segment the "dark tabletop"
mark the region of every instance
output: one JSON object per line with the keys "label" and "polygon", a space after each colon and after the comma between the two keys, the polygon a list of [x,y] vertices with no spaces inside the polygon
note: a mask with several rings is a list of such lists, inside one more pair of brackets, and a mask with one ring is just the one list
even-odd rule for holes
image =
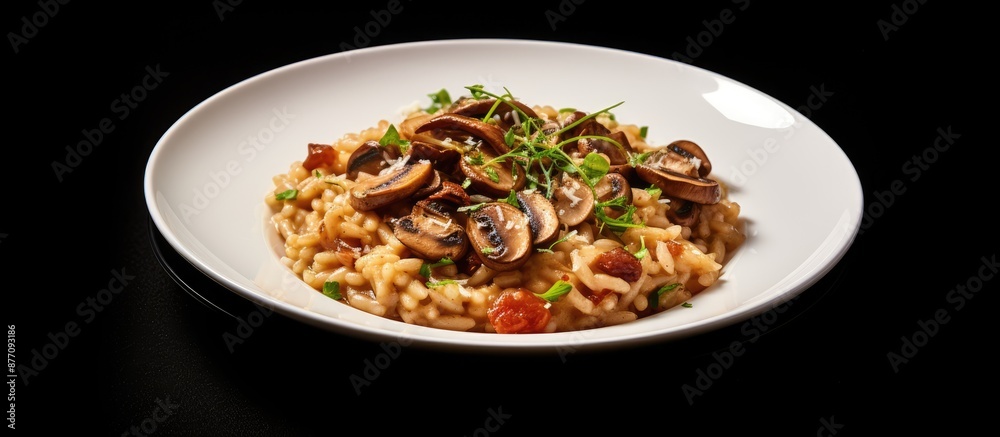
{"label": "dark tabletop", "polygon": [[[444,7],[406,0],[373,1],[324,8],[274,1],[131,2],[126,4],[33,0],[5,3],[5,115],[4,198],[0,220],[0,251],[5,279],[3,313],[16,372],[7,378],[14,429],[24,435],[54,435],[65,430],[90,435],[620,435],[727,435],[762,432],[778,435],[907,435],[939,427],[963,436],[991,421],[995,381],[997,239],[994,189],[996,136],[985,120],[995,114],[993,20],[987,12],[955,2],[912,0],[864,2],[863,7],[824,2],[706,1],[691,5],[640,6],[616,1],[466,2]],[[747,84],[803,112],[841,146],[857,168],[865,196],[863,228],[842,260],[822,279],[779,312],[685,339],[612,351],[503,355],[398,347],[330,333],[257,308],[201,276],[168,247],[150,223],[143,192],[144,166],[157,140],[184,112],[233,83],[293,62],[352,49],[411,41],[475,37],[510,37],[582,43],[632,50],[690,63]],[[90,135],[97,145],[78,160],[68,159],[66,147]],[[138,85],[147,88],[139,102],[118,101]],[[96,136],[102,120],[112,117],[113,129]],[[256,320],[251,333],[239,320]],[[357,38],[370,23],[373,36]]]}

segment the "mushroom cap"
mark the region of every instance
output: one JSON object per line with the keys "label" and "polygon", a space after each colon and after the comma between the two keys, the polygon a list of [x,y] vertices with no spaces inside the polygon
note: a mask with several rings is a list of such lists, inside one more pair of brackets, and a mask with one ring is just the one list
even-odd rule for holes
{"label": "mushroom cap", "polygon": [[668,219],[671,223],[683,226],[693,226],[698,222],[701,206],[701,204],[687,200],[676,198],[670,199],[669,207],[666,213]]}
{"label": "mushroom cap", "polygon": [[669,144],[666,148],[685,157],[690,161],[697,162],[698,175],[703,178],[710,174],[712,167],[711,163],[707,155],[701,147],[695,142],[688,140],[678,140]]}
{"label": "mushroom cap", "polygon": [[372,175],[378,175],[382,169],[387,168],[389,165],[386,158],[391,158],[391,152],[385,151],[377,141],[371,140],[363,143],[350,155],[346,167],[346,173],[347,177],[353,180],[357,179],[359,173],[363,172]]}
{"label": "mushroom cap", "polygon": [[415,208],[413,213],[396,220],[393,227],[393,233],[398,240],[420,258],[431,260],[438,260],[444,258],[455,260],[465,256],[469,246],[465,229],[452,218],[425,212],[430,209],[420,209],[419,211]]}
{"label": "mushroom cap", "polygon": [[614,166],[627,165],[629,162],[631,153],[634,151],[624,132],[620,131],[603,135],[613,140],[619,144],[616,144],[610,141],[598,138],[582,138],[576,143],[581,156],[585,156],[592,152],[602,154],[607,157],[610,164]]}
{"label": "mushroom cap", "polygon": [[560,222],[569,226],[574,226],[584,221],[593,214],[595,199],[590,187],[579,177],[564,172],[556,185],[554,184],[552,196],[553,204]]}
{"label": "mushroom cap", "polygon": [[434,170],[431,163],[423,161],[402,166],[386,173],[367,179],[354,185],[350,190],[349,202],[354,209],[362,211],[373,210],[400,200],[409,198],[416,192],[427,185],[434,178]]}
{"label": "mushroom cap", "polygon": [[673,171],[644,164],[636,166],[636,172],[640,178],[660,188],[666,196],[687,200],[701,204],[715,204],[721,200],[721,187],[717,181],[704,178],[690,176]]}
{"label": "mushroom cap", "polygon": [[[501,125],[502,130],[508,129],[519,121],[524,121],[519,113],[516,119],[514,113],[519,112],[530,118],[540,118],[532,108],[519,101],[505,99],[497,105],[497,98],[486,98],[482,99],[468,98],[463,98],[456,102],[449,108],[447,112],[465,116],[480,118],[486,115],[492,108],[494,116]],[[515,112],[515,107],[519,110]]]}
{"label": "mushroom cap", "polygon": [[520,268],[529,258],[533,247],[531,230],[527,216],[520,209],[505,202],[491,202],[468,214],[468,219],[465,227],[471,246],[484,265],[498,271],[508,271]]}
{"label": "mushroom cap", "polygon": [[443,171],[449,171],[461,156],[460,152],[454,148],[447,148],[441,147],[438,143],[425,141],[418,139],[414,139],[410,144],[407,152],[411,157],[412,160],[421,160],[425,159],[434,163],[435,167]]}
{"label": "mushroom cap", "polygon": [[554,241],[559,236],[559,220],[555,208],[550,200],[538,191],[530,190],[523,190],[516,193],[517,200],[521,209],[527,218],[532,234],[534,245],[547,245]]}
{"label": "mushroom cap", "polygon": [[[625,198],[625,204],[628,205],[632,204],[633,199],[631,186],[628,181],[626,176],[619,173],[608,173],[595,184],[594,191],[598,201],[603,202],[609,201],[621,197]],[[605,213],[611,217],[619,217],[623,212],[622,210],[610,207],[605,207]]]}
{"label": "mushroom cap", "polygon": [[476,164],[465,158],[459,160],[459,169],[464,176],[469,179],[471,187],[477,192],[496,198],[507,197],[511,191],[517,191],[523,188],[527,181],[523,167],[514,163],[509,159],[499,163],[485,164],[496,157],[493,151],[488,148],[480,148],[483,164]]}
{"label": "mushroom cap", "polygon": [[416,128],[415,134],[427,132],[439,129],[446,130],[456,130],[464,132],[474,137],[486,141],[497,153],[502,154],[509,152],[510,148],[506,143],[504,139],[504,133],[502,129],[496,125],[486,123],[477,118],[450,113],[445,113],[432,118],[422,125]]}

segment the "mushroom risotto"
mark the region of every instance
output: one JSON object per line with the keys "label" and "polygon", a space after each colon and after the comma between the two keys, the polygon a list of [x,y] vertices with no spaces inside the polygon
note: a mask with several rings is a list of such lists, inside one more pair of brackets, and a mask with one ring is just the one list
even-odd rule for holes
{"label": "mushroom risotto", "polygon": [[728,199],[727,187],[711,176],[712,164],[702,145],[682,138],[662,146],[647,142],[646,128],[616,120],[611,111],[622,103],[591,112],[522,103],[508,92],[499,95],[477,85],[465,87],[469,94],[453,101],[445,89],[431,95],[431,106],[411,110],[396,126],[387,120],[329,143],[308,143],[302,160],[291,163],[288,172],[276,175],[264,201],[273,209],[271,220],[284,242],[282,262],[319,293],[363,311],[402,322],[451,330],[506,334],[575,331],[626,323],[680,305],[717,282],[728,256],[744,242],[739,205]]}

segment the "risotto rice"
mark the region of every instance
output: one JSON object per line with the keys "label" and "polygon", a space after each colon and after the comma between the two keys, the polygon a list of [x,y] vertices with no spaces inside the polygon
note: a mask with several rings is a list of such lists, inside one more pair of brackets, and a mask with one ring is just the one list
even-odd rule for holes
{"label": "risotto rice", "polygon": [[590,113],[522,103],[509,94],[497,95],[471,85],[470,94],[453,102],[445,91],[432,96],[436,105],[412,111],[396,126],[385,120],[326,144],[309,144],[304,157],[273,177],[274,188],[263,197],[273,212],[271,221],[285,243],[281,261],[313,289],[359,310],[410,324],[460,331],[509,334],[576,331],[626,323],[683,304],[718,281],[727,257],[743,243],[739,203],[729,200],[726,186],[711,177],[710,160],[698,144],[681,139],[663,147],[647,143],[644,128],[615,120],[610,108]]}

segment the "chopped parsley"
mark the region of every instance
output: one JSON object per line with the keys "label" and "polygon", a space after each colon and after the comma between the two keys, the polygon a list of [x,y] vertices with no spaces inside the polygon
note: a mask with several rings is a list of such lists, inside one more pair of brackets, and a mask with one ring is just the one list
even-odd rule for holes
{"label": "chopped parsley", "polygon": [[278,200],[296,200],[298,192],[298,189],[290,189],[283,192],[276,194],[275,197]]}
{"label": "chopped parsley", "polygon": [[419,270],[419,274],[426,278],[430,278],[431,273],[431,269],[443,266],[449,265],[453,265],[455,263],[449,258],[445,257],[434,263],[423,263]]}
{"label": "chopped parsley", "polygon": [[573,287],[571,283],[562,280],[558,280],[544,293],[535,293],[535,295],[550,302],[555,302],[560,297],[570,292]]}
{"label": "chopped parsley", "polygon": [[390,124],[385,134],[380,138],[379,143],[382,146],[395,146],[399,147],[400,151],[404,153],[406,152],[409,146],[409,141],[402,139],[398,131],[394,125]]}
{"label": "chopped parsley", "polygon": [[648,298],[649,300],[649,307],[653,309],[657,308],[659,305],[659,298],[663,295],[674,290],[682,284],[678,283],[673,283],[671,284],[665,285],[653,293],[650,293]]}
{"label": "chopped parsley", "polygon": [[429,107],[422,109],[428,113],[434,113],[445,107],[450,105],[453,103],[451,99],[450,95],[446,89],[443,88],[435,93],[428,94],[432,103]]}
{"label": "chopped parsley", "polygon": [[429,281],[425,283],[427,288],[434,288],[451,284],[458,284],[457,280],[446,279],[448,280],[433,281]]}
{"label": "chopped parsley", "polygon": [[323,284],[322,294],[332,299],[337,300],[343,299],[340,291],[340,286],[339,282],[335,281],[328,281]]}
{"label": "chopped parsley", "polygon": [[648,255],[648,250],[645,245],[644,240],[644,236],[640,236],[640,249],[636,252],[634,254],[635,257],[640,260],[644,258],[644,257]]}
{"label": "chopped parsley", "polygon": [[566,235],[552,243],[548,248],[539,248],[535,249],[539,252],[552,253],[554,246],[567,240],[573,237],[577,234],[577,230],[572,230],[566,234]]}

